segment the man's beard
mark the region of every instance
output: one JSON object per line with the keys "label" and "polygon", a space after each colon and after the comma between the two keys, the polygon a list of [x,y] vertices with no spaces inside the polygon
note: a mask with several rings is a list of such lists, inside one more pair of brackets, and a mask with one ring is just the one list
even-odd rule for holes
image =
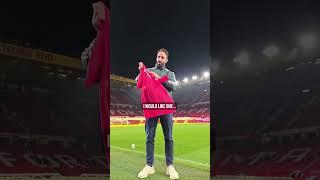
{"label": "man's beard", "polygon": [[156,66],[157,68],[161,69],[166,65],[164,63],[158,62],[157,61]]}

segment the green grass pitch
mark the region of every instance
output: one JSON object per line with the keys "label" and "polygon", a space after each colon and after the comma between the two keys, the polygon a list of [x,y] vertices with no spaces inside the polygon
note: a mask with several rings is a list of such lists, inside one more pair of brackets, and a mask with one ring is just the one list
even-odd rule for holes
{"label": "green grass pitch", "polygon": [[[174,144],[174,165],[179,174],[180,179],[201,180],[209,179],[210,171],[210,124],[174,124],[173,134]],[[117,180],[128,179],[140,179],[136,177],[138,173],[145,165],[145,136],[144,125],[132,126],[112,127],[110,139],[111,141],[111,157],[110,164],[111,172],[110,177]],[[166,165],[165,166],[164,140],[161,125],[159,122],[157,129],[155,141],[155,163],[154,165],[156,173],[146,178],[156,180],[169,179],[169,177],[165,175]],[[131,149],[131,144],[135,144],[135,149]]]}

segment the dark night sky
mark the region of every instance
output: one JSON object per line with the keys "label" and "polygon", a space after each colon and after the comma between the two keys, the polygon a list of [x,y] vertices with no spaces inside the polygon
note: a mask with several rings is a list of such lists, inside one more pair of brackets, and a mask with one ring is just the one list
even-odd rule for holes
{"label": "dark night sky", "polygon": [[79,52],[80,54],[94,36],[94,30],[90,27],[92,10],[90,1],[80,1],[72,0],[64,1],[60,0],[52,1],[38,1],[31,0],[27,1],[5,1],[1,3],[0,10],[0,19],[1,23],[0,34],[0,40],[16,40],[24,43],[29,42],[31,46],[37,48],[50,49],[51,51],[73,56],[79,57]]}
{"label": "dark night sky", "polygon": [[[275,43],[283,49],[290,49],[296,46],[298,36],[304,32],[311,32],[320,36],[320,10],[320,2],[315,0],[270,0],[266,1],[244,0],[220,0],[210,1],[213,6],[210,12],[214,15],[209,18],[209,0],[193,1],[174,1],[170,0],[152,1],[146,0],[142,1],[120,0],[111,1],[112,38],[112,58],[111,65],[113,73],[119,74],[133,78],[137,72],[136,65],[140,58],[149,66],[153,66],[156,48],[165,47],[171,52],[168,67],[176,72],[177,76],[181,77],[208,69],[209,47],[209,19],[211,19],[211,35],[214,39],[211,43],[215,58],[219,58],[223,63],[230,62],[237,52],[244,49],[257,54],[261,53],[261,49],[270,43]],[[47,49],[51,51],[77,57],[96,34],[91,26],[91,16],[92,10],[90,1],[61,0],[40,2],[31,0],[28,1],[3,1],[0,7],[0,19],[1,23],[0,34],[0,41],[15,40],[25,43],[29,42],[32,47]]]}
{"label": "dark night sky", "polygon": [[275,0],[261,1],[247,0],[243,1],[237,0],[215,0],[213,6],[213,17],[211,20],[211,28],[214,35],[213,36],[211,49],[213,49],[213,56],[220,60],[220,64],[229,63],[238,51],[245,50],[254,54],[260,54],[264,46],[271,44],[276,44],[282,49],[288,50],[297,46],[298,37],[303,33],[312,33],[319,37],[320,28],[319,23],[320,25],[320,2],[313,0]]}
{"label": "dark night sky", "polygon": [[[155,51],[159,48],[163,47],[168,49],[170,53],[168,68],[174,70],[178,78],[186,75],[191,76],[192,73],[200,73],[205,70],[209,70],[209,55],[210,43],[209,36],[210,32],[209,23],[209,0],[194,1],[188,0],[183,1],[161,0],[154,1],[146,0],[133,1],[131,0],[115,0],[111,2],[111,42],[112,50],[111,69],[112,73],[134,78],[138,72],[137,69],[137,63],[141,58],[148,67],[153,66],[155,61]],[[91,17],[92,9],[90,1],[78,1],[72,0],[64,1],[60,0],[52,1],[31,1],[6,1],[1,4],[0,11],[0,19],[1,23],[0,34],[0,40],[4,41],[13,40],[24,43],[29,42],[31,47],[46,49],[55,52],[71,56],[78,57],[82,51],[89,43],[95,35],[94,29],[91,26]]]}
{"label": "dark night sky", "polygon": [[143,60],[147,67],[152,67],[155,63],[156,50],[163,47],[168,49],[170,54],[169,60],[167,67],[175,72],[177,78],[181,80],[185,76],[190,76],[194,73],[201,73],[205,70],[209,70],[210,54],[210,23],[209,19],[210,11],[209,0],[192,1],[190,0],[182,1],[164,0],[156,1],[144,0],[142,1],[122,0],[111,1],[112,13],[111,17],[112,35],[112,61],[111,65],[112,71],[132,78],[138,74],[137,65],[139,60]]}

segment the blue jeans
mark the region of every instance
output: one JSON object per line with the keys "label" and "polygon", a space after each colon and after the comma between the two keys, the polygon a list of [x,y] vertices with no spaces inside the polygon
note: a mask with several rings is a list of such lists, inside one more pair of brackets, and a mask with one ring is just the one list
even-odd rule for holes
{"label": "blue jeans", "polygon": [[145,124],[146,138],[146,161],[149,166],[153,166],[154,162],[154,140],[156,132],[159,117],[161,122],[165,143],[165,150],[166,162],[167,166],[172,165],[173,163],[173,148],[174,144],[172,136],[173,120],[173,114],[165,114],[167,115],[163,115],[156,117],[147,119]]}

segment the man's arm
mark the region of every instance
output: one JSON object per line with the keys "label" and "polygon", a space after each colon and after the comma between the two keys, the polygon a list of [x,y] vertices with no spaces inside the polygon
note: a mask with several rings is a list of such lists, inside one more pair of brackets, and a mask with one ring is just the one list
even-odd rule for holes
{"label": "man's arm", "polygon": [[174,72],[170,72],[168,75],[169,80],[163,83],[162,83],[165,88],[170,91],[172,91],[176,90],[176,86],[177,86]]}
{"label": "man's arm", "polygon": [[[105,19],[105,8],[106,6],[109,11],[110,9],[110,0],[91,0],[93,9],[92,20],[92,26],[96,29],[94,30],[98,30],[98,27],[100,23],[102,23]],[[109,16],[109,14],[106,15]]]}

